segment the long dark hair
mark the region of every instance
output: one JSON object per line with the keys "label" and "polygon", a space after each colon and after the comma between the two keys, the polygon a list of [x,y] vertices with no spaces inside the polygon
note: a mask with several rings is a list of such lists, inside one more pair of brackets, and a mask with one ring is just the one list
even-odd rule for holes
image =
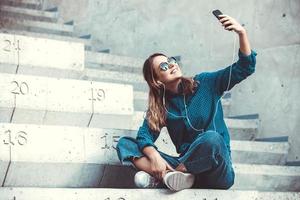
{"label": "long dark hair", "polygon": [[[154,58],[157,56],[163,56],[167,57],[165,54],[161,53],[155,53],[151,55],[145,60],[143,67],[143,75],[149,87],[148,102],[148,109],[146,113],[146,117],[148,122],[148,124],[151,130],[159,132],[162,127],[167,125],[166,124],[166,112],[164,107],[162,97],[163,99],[163,89],[164,89],[162,85],[157,83],[158,79],[157,75],[154,70],[153,63]],[[182,84],[183,88],[183,93],[185,94],[189,94],[194,92],[196,87],[198,86],[198,82],[194,81],[192,77],[181,77]]]}

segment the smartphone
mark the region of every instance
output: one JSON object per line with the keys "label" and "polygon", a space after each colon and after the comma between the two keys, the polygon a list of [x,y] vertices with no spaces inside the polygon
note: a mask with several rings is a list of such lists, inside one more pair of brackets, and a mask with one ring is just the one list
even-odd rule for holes
{"label": "smartphone", "polygon": [[[221,18],[218,16],[223,14],[220,10],[216,9],[218,10],[213,10],[212,12],[215,17],[219,20]],[[229,24],[230,25],[226,25],[225,28],[226,28],[231,25]],[[227,30],[229,31],[233,30],[231,29]]]}
{"label": "smartphone", "polygon": [[212,12],[214,16],[218,19],[220,19],[219,15],[222,15],[223,14],[220,10],[216,9],[218,10],[213,10]]}

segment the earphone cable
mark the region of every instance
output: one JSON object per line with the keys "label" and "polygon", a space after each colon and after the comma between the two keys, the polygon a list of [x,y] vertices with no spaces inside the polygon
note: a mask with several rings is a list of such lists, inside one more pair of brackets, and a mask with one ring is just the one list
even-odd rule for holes
{"label": "earphone cable", "polygon": [[[188,123],[193,130],[198,131],[204,131],[204,129],[198,129],[194,127],[193,126],[188,116],[187,106],[185,96],[185,94],[183,94],[184,98],[185,116],[182,116],[176,115],[168,111],[165,105],[165,86],[166,85],[162,84],[164,89],[163,96],[163,105],[166,111],[166,112],[175,117],[184,118],[186,118]],[[229,77],[227,87],[225,91],[228,91],[230,86],[232,71],[232,67],[234,63],[233,64],[234,58],[234,57],[236,49],[236,36],[234,36],[233,50],[231,66],[230,65]],[[216,133],[215,119],[218,107],[219,102],[221,99],[225,94],[225,92],[223,92],[222,96],[219,98],[216,104],[216,105],[213,117],[213,124],[214,130]]]}
{"label": "earphone cable", "polygon": [[[235,34],[234,36],[233,51],[232,56],[232,60],[231,64],[232,63],[230,67],[229,76],[227,87],[225,91],[227,92],[229,89],[231,81],[232,71],[232,67],[234,63],[233,63],[235,55],[236,47],[236,43],[237,37]],[[213,127],[215,132],[217,131],[216,128],[215,123],[215,119],[218,108],[219,100],[220,102],[221,98],[225,95],[225,92],[223,92],[222,96],[219,98],[216,104],[215,110],[213,118]]]}

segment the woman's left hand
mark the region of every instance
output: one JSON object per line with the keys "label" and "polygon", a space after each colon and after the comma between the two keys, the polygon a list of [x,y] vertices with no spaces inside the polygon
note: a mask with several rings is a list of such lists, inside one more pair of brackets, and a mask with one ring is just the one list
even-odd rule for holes
{"label": "woman's left hand", "polygon": [[223,25],[225,30],[231,30],[229,31],[234,30],[236,33],[241,34],[242,34],[246,32],[245,28],[238,23],[235,19],[227,15],[219,15],[220,19],[218,20],[222,23],[222,27]]}

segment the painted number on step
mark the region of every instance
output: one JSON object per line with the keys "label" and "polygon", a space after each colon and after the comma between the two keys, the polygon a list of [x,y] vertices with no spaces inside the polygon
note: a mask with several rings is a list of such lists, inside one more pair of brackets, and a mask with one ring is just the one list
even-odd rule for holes
{"label": "painted number on step", "polygon": [[105,133],[104,135],[99,138],[104,141],[104,145],[100,148],[103,149],[111,149],[111,147],[115,149],[116,149],[116,144],[118,143],[120,136],[115,135],[111,137],[107,137],[112,134]]}
{"label": "painted number on step", "polygon": [[13,90],[12,88],[11,93],[18,95],[24,95],[29,93],[29,87],[27,83],[25,82],[12,81],[11,83],[13,86]]}
{"label": "painted number on step", "polygon": [[105,98],[105,91],[103,89],[99,89],[91,88],[91,98],[88,100],[97,101],[103,101]]}
{"label": "painted number on step", "polygon": [[5,130],[1,135],[3,136],[1,136],[3,143],[3,144],[7,145],[11,145],[13,146],[18,145],[22,146],[26,144],[27,142],[27,133],[23,131],[19,131],[15,133],[14,133],[10,130]]}
{"label": "painted number on step", "polygon": [[3,51],[10,52],[14,51],[12,50],[18,50],[16,51],[20,50],[19,40],[18,40],[14,42],[11,41],[11,40],[5,39],[7,40],[4,40],[5,45],[2,47]]}

